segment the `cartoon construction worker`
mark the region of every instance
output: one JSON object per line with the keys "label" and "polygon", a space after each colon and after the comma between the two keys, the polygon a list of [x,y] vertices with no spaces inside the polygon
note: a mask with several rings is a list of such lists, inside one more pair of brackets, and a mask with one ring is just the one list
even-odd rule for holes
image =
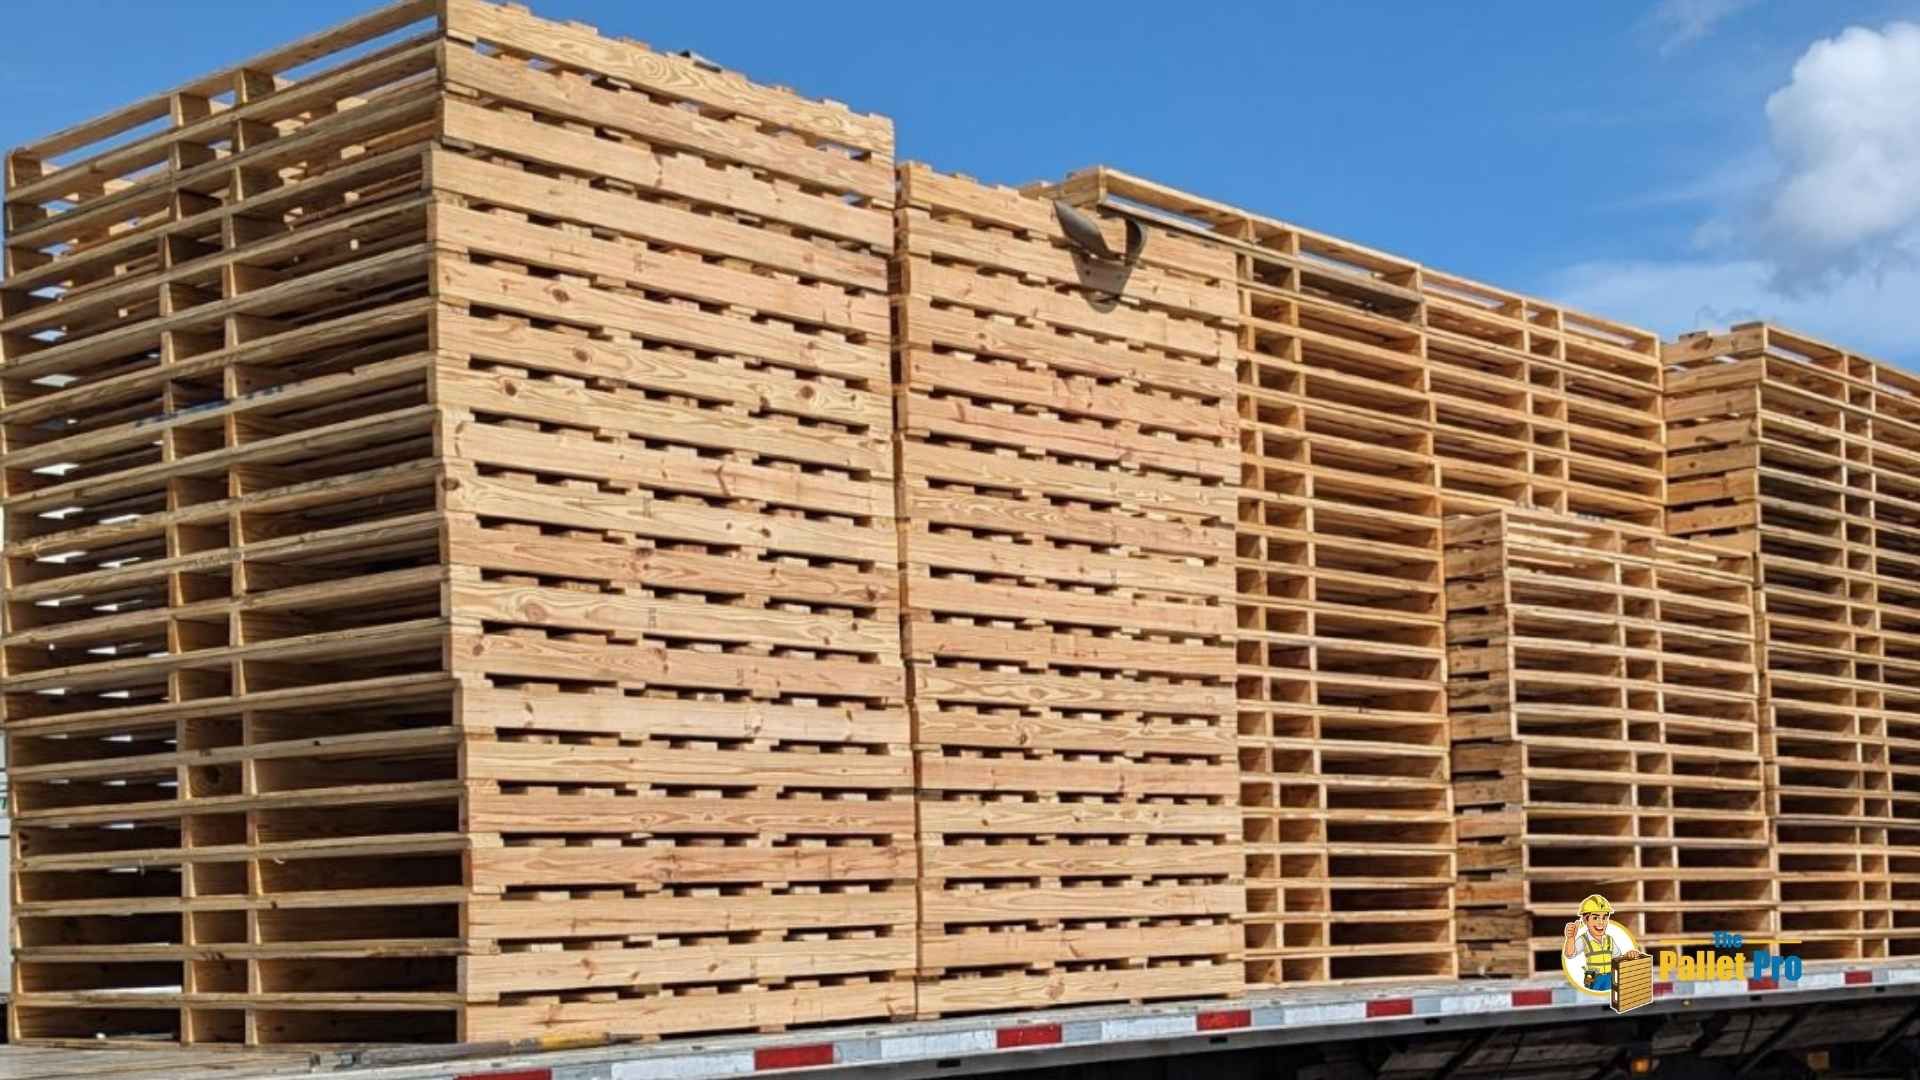
{"label": "cartoon construction worker", "polygon": [[1613,987],[1615,962],[1643,956],[1624,927],[1611,923],[1613,907],[1604,896],[1593,894],[1585,898],[1580,905],[1578,919],[1566,924],[1563,951],[1563,968],[1576,987],[1596,995],[1606,995]]}

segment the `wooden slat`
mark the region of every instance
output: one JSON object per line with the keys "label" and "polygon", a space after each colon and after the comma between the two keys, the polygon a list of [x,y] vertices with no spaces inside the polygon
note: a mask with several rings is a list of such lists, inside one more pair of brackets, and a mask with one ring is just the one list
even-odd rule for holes
{"label": "wooden slat", "polygon": [[690,59],[662,55],[631,43],[604,38],[587,26],[538,19],[525,11],[475,0],[452,0],[447,9],[447,29],[454,39],[489,42],[558,63],[623,80],[665,95],[792,127],[817,137],[884,154],[891,154],[893,138],[892,122],[881,116],[855,114],[837,103],[808,101],[790,93],[754,84],[737,74],[711,71]]}

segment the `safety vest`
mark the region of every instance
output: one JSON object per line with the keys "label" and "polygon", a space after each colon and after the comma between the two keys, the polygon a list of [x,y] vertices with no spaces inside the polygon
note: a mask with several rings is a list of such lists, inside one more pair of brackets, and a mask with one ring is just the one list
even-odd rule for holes
{"label": "safety vest", "polygon": [[1584,928],[1580,933],[1584,943],[1586,972],[1597,974],[1604,974],[1610,972],[1613,964],[1613,950],[1614,944],[1610,934],[1602,933],[1597,940]]}

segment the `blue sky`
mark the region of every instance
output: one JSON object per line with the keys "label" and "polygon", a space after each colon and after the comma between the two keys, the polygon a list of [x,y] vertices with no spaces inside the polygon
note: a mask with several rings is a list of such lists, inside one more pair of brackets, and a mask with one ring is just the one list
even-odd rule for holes
{"label": "blue sky", "polygon": [[[964,7],[858,2],[831,4],[635,4],[611,0],[534,0],[534,10],[669,48],[692,48],[735,70],[895,118],[901,157],[1012,184],[1102,162],[1509,288],[1538,293],[1666,333],[1765,316],[1893,360],[1920,358],[1920,0],[1664,0],[1580,5],[1490,0],[1468,5],[1387,2],[1148,5],[980,1]],[[0,144],[13,145],[366,10],[373,0],[307,0],[299,5],[228,0],[71,0],[17,15],[0,53]],[[94,68],[75,78],[76,35],[89,25],[117,29],[86,40]]]}

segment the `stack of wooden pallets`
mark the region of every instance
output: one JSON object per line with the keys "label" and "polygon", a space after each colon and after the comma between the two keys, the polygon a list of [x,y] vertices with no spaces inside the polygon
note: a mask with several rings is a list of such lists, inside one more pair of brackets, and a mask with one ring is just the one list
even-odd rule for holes
{"label": "stack of wooden pallets", "polygon": [[900,651],[890,415],[888,268],[893,232],[892,124],[509,8],[456,0],[449,10],[443,150],[433,155],[435,275],[454,671],[460,678],[470,867],[463,1037],[490,1040],[535,1032],[643,1034],[752,1028],[908,1014],[913,1006],[913,781]]}
{"label": "stack of wooden pallets", "polygon": [[129,1035],[214,1043],[453,1037],[465,841],[447,640],[430,327],[428,150],[440,97],[430,3],[405,3],[12,152],[7,158],[6,277],[0,284],[0,429],[4,429],[6,576],[3,703],[17,837],[13,1035],[24,1040]]}
{"label": "stack of wooden pallets", "polygon": [[[920,786],[922,1014],[1233,992],[1241,987],[1242,860],[1232,715],[1233,323],[1237,309],[1231,259],[1209,245],[1155,230],[1136,267],[1088,258],[1068,242],[1049,202],[911,165],[901,171],[897,272],[902,596]],[[1118,219],[1099,220],[1114,250],[1124,247]]]}
{"label": "stack of wooden pallets", "polygon": [[[16,840],[16,1037],[266,1043],[671,1034],[1237,992],[1244,987],[1552,970],[1559,927],[1586,893],[1607,894],[1648,943],[1720,930],[1784,935],[1810,960],[1920,952],[1920,377],[1758,324],[1674,342],[1102,168],[1022,192],[894,163],[892,123],[585,28],[474,0],[406,1],[7,154],[0,334],[5,580],[0,689]],[[1079,207],[1112,251],[1097,254],[1049,198]]]}
{"label": "stack of wooden pallets", "polygon": [[1659,341],[1655,334],[1428,269],[1420,275],[1426,319],[1425,342],[1441,486],[1448,514],[1474,513],[1509,505],[1564,512],[1595,519],[1660,528],[1665,508]]}
{"label": "stack of wooden pallets", "polygon": [[[517,10],[460,0],[399,6],[10,156],[3,354],[9,585],[4,694],[21,834],[21,978],[15,1032],[30,1038],[155,1035],[199,1042],[297,1042],[745,1029],[911,1013],[915,956],[913,772],[900,650],[890,395],[891,124]],[[88,157],[86,145],[164,116],[159,132]],[[274,72],[315,63],[298,83]]]}
{"label": "stack of wooden pallets", "polygon": [[1238,258],[1243,308],[1240,344],[1242,471],[1239,581],[1242,751],[1250,869],[1249,978],[1262,984],[1451,973],[1451,809],[1448,802],[1440,552],[1441,516],[1509,506],[1540,507],[1657,531],[1665,509],[1658,339],[1654,334],[1484,286],[1352,244],[1101,168],[1072,177],[1058,189],[1077,202],[1139,209],[1223,242]]}
{"label": "stack of wooden pallets", "polygon": [[1728,930],[1763,938],[1775,929],[1775,894],[1760,755],[1750,561],[1745,555],[1556,514],[1509,509],[1447,522],[1448,624],[1455,800],[1459,808],[1461,949],[1468,970],[1482,974],[1524,975],[1560,970],[1561,929],[1591,893],[1606,895],[1643,948]]}
{"label": "stack of wooden pallets", "polygon": [[1750,323],[1723,334],[1690,334],[1667,346],[1674,533],[1739,547],[1755,556],[1759,632],[1764,645],[1763,717],[1774,827],[1782,880],[1782,929],[1808,958],[1873,958],[1920,949],[1920,768],[1920,483],[1920,380],[1890,367],[1775,327]]}
{"label": "stack of wooden pallets", "polygon": [[1441,511],[1422,351],[1422,306],[1416,265],[1105,169],[1072,176],[1059,190],[1075,202],[1150,208],[1158,220],[1202,232],[1234,254],[1242,313],[1238,352],[1241,497],[1236,533],[1241,771],[1249,866],[1248,981],[1260,985],[1452,975],[1453,840],[1448,796],[1440,564]]}

